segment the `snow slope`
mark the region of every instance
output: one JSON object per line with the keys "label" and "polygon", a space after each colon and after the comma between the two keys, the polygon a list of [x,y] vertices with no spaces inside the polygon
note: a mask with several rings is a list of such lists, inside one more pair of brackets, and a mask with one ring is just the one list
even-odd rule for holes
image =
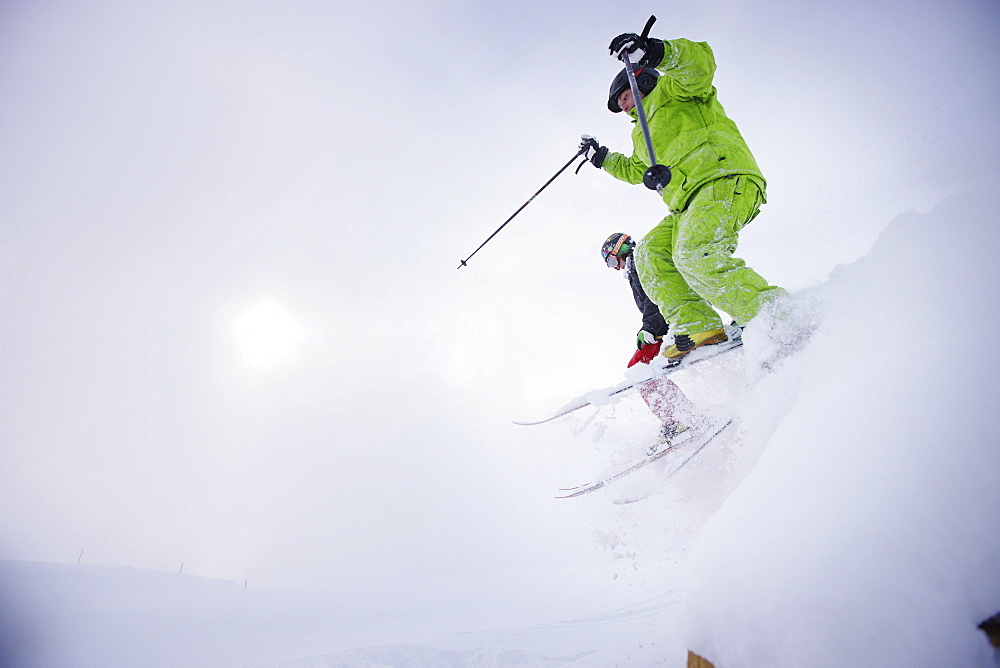
{"label": "snow slope", "polygon": [[[753,433],[750,438],[768,442],[756,465],[710,521],[688,559],[683,612],[685,644],[727,665],[982,665],[990,662],[990,651],[976,625],[1000,609],[1000,425],[995,418],[1000,394],[998,355],[993,336],[1000,326],[998,249],[1000,245],[1000,199],[993,184],[974,193],[949,198],[929,213],[901,215],[885,232],[867,257],[836,271],[822,291],[822,324],[809,346],[747,396],[744,411],[781,417],[772,433]],[[767,334],[756,326],[747,335],[749,351]]]}
{"label": "snow slope", "polygon": [[676,626],[670,619],[677,600],[667,595],[638,600],[616,586],[606,573],[581,570],[517,572],[397,586],[290,591],[252,591],[231,582],[124,568],[9,562],[0,562],[0,576],[6,613],[0,608],[0,665],[12,668],[19,666],[463,666],[652,665],[683,660],[684,651],[678,644],[652,637],[649,629]]}
{"label": "snow slope", "polygon": [[[739,434],[706,450],[667,483],[651,470],[577,501],[594,513],[594,542],[610,551],[607,569],[554,572],[539,569],[417,585],[314,591],[248,591],[233,583],[126,569],[7,562],[0,566],[4,665],[134,666],[139,665],[507,666],[516,665],[681,665],[688,647],[724,666],[782,666],[991,665],[997,659],[976,625],[1000,609],[1000,428],[993,416],[998,404],[998,356],[991,337],[1000,325],[997,301],[1000,196],[986,188],[950,198],[928,213],[900,215],[865,258],[837,269],[827,282],[796,294],[781,317],[763,317],[747,329],[745,363],[737,357],[678,380],[690,395],[717,412],[735,411],[741,418]],[[651,425],[633,398],[568,421],[570,427],[593,436],[601,468],[644,447]],[[761,376],[759,363],[806,321],[818,326],[807,345]],[[628,506],[611,503],[632,496],[648,497]],[[564,482],[553,470],[553,489]]]}

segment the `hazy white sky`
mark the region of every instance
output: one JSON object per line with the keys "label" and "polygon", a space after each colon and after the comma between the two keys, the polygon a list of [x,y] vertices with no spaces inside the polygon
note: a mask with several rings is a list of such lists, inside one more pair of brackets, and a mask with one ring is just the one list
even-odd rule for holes
{"label": "hazy white sky", "polygon": [[508,420],[544,411],[585,390],[616,383],[640,324],[626,286],[601,265],[596,248],[614,230],[642,235],[666,213],[655,195],[584,166],[579,175],[566,172],[460,272],[456,266],[571,156],[583,131],[620,151],[627,147],[630,125],[604,106],[617,65],[605,47],[618,32],[637,30],[655,12],[654,36],[706,40],[716,52],[720,98],[742,129],[769,181],[769,205],[744,235],[740,253],[769,278],[794,290],[821,280],[838,264],[862,255],[896,213],[929,207],[995,168],[1000,48],[996,2],[703,2],[623,8],[619,2],[366,2],[0,2],[0,247],[4,272],[0,441],[0,558],[72,561],[161,568],[277,584],[307,584],[353,577],[413,577],[587,557],[586,513],[548,497],[579,465],[573,454],[587,448],[567,432],[515,429]]}

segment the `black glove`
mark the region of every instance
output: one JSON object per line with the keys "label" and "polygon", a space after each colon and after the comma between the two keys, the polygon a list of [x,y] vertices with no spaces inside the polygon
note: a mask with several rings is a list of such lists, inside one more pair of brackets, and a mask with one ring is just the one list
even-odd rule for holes
{"label": "black glove", "polygon": [[648,39],[640,37],[637,33],[623,33],[614,38],[611,42],[609,46],[610,55],[614,56],[621,60],[622,53],[632,54],[640,50],[645,52]]}
{"label": "black glove", "polygon": [[629,54],[630,62],[639,67],[658,66],[663,59],[664,51],[664,44],[662,40],[651,38],[644,38],[634,33],[624,33],[613,39],[609,46],[610,54],[622,60],[625,53]]}
{"label": "black glove", "polygon": [[[606,157],[609,151],[607,147],[601,146],[595,138],[589,135],[583,134],[579,145],[579,149],[590,161],[596,168],[601,168]],[[590,150],[594,151],[593,155],[589,154]]]}

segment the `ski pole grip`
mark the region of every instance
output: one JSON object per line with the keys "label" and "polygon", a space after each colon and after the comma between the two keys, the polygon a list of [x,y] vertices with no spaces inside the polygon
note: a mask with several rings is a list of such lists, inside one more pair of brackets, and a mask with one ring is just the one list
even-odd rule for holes
{"label": "ski pole grip", "polygon": [[646,39],[653,24],[656,20],[655,15],[651,15],[647,21],[640,36],[642,39]]}

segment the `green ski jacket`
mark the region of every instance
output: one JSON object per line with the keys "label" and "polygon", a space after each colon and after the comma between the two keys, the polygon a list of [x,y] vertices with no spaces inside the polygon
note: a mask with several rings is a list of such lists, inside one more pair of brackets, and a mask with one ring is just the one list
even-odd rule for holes
{"label": "green ski jacket", "polygon": [[[745,175],[757,182],[763,193],[766,183],[755,160],[734,122],[728,117],[718,100],[713,78],[716,68],[713,52],[707,43],[678,39],[664,42],[664,56],[656,69],[662,73],[654,89],[642,100],[657,161],[670,167],[672,174],[671,182],[663,189],[663,199],[671,211],[683,211],[694,192],[702,185],[712,180],[732,175]],[[602,168],[619,179],[632,184],[639,184],[650,162],[641,127],[637,121],[637,110],[629,111],[635,125],[632,131],[633,154],[629,156],[609,151]]]}

